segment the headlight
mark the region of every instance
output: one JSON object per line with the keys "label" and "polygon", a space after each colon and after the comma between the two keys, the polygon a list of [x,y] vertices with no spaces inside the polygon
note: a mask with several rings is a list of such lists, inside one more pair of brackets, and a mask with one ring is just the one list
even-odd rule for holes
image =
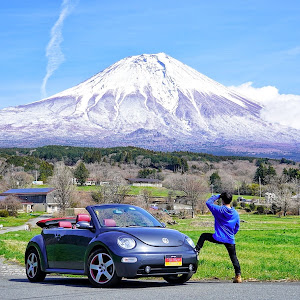
{"label": "headlight", "polygon": [[186,235],[186,240],[192,248],[195,248],[195,245],[192,239],[187,236]]}
{"label": "headlight", "polygon": [[121,248],[129,250],[134,248],[136,244],[135,240],[131,238],[125,237],[119,237],[117,241],[118,244]]}

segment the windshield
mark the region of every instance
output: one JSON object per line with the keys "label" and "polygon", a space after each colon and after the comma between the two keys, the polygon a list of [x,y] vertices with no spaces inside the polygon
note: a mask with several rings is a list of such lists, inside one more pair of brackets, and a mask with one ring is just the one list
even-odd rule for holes
{"label": "windshield", "polygon": [[97,206],[93,207],[94,210],[97,216],[101,226],[108,227],[162,227],[161,223],[156,219],[149,213],[143,209],[135,206],[129,205],[105,205],[101,206]]}

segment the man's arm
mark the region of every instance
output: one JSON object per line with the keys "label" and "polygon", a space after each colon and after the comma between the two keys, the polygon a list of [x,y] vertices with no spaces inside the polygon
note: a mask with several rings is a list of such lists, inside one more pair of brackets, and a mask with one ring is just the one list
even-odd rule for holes
{"label": "man's arm", "polygon": [[240,221],[238,217],[238,220],[235,226],[234,230],[234,234],[236,234],[238,232],[240,225]]}
{"label": "man's arm", "polygon": [[218,195],[214,195],[209,198],[206,202],[206,204],[210,211],[214,214],[214,212],[219,211],[220,207],[219,205],[214,204],[214,202],[220,198],[220,194],[216,194]]}

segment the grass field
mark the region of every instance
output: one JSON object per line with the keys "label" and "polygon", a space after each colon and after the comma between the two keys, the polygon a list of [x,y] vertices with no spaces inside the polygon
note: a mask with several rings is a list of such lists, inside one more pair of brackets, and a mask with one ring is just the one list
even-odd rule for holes
{"label": "grass field", "polygon": [[[146,190],[150,192],[152,197],[167,197],[170,190],[166,188],[162,187],[147,187],[131,186],[127,186],[130,188],[128,194],[129,195],[137,195],[141,194],[142,190]],[[100,186],[79,186],[78,185],[77,190],[82,191],[88,191],[90,192],[95,191],[100,188],[98,187]],[[183,193],[179,191],[174,193],[177,195],[178,194],[179,195]]]}
{"label": "grass field", "polygon": [[[243,278],[250,280],[300,280],[300,218],[297,216],[292,216],[279,218],[275,216],[264,216],[243,214],[241,217],[241,226],[240,230],[236,236],[236,243],[237,255],[240,262]],[[234,275],[233,268],[226,250],[224,246],[206,242],[199,256],[199,268],[195,278],[212,278],[229,279]],[[196,243],[200,234],[204,232],[214,232],[213,227],[213,218],[210,216],[201,216],[196,219],[177,220],[178,224],[171,227],[179,230],[189,235]]]}
{"label": "grass field", "polygon": [[[237,250],[237,254],[241,265],[243,278],[247,280],[300,280],[300,269],[299,265],[300,257],[300,217],[296,216],[291,216],[279,218],[275,216],[263,216],[247,214],[241,214],[241,228],[236,236]],[[218,278],[223,280],[227,280],[232,278],[234,274],[232,266],[226,250],[224,246],[206,242],[200,254],[199,267],[197,273],[192,277],[195,279],[205,279]],[[0,255],[4,255],[8,259],[17,261],[23,263],[24,252],[27,244],[31,237],[39,233],[41,229],[35,229],[30,232],[25,231],[13,232],[0,235]],[[198,216],[197,218],[191,219],[177,219],[178,224],[167,227],[179,230],[190,236],[196,243],[200,234],[204,232],[213,232],[213,220],[212,216]]]}
{"label": "grass field", "polygon": [[24,224],[29,220],[32,218],[35,218],[40,215],[44,213],[45,212],[35,212],[31,214],[27,213],[21,213],[16,217],[0,217],[0,224],[4,225],[2,226],[5,227],[10,227],[19,226]]}

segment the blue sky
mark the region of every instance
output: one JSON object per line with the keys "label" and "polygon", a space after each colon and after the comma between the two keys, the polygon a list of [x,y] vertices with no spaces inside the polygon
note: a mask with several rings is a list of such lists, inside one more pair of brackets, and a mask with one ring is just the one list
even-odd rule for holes
{"label": "blue sky", "polygon": [[[100,1],[96,0],[65,0],[65,6],[72,7],[61,25],[61,42],[59,46],[64,59],[45,83],[45,93],[49,96],[80,83],[124,57],[139,54],[164,52],[224,85],[241,87],[244,83],[251,82],[246,88],[261,91],[265,86],[273,87],[279,96],[289,94],[297,105],[300,93],[300,1],[296,0],[279,1],[275,0],[232,1],[178,0],[125,0]],[[62,0],[12,0],[0,2],[0,35],[1,39],[0,56],[0,108],[30,103],[42,98],[42,86],[48,62],[46,55],[46,49],[51,37],[51,30],[57,21],[63,9]]]}

